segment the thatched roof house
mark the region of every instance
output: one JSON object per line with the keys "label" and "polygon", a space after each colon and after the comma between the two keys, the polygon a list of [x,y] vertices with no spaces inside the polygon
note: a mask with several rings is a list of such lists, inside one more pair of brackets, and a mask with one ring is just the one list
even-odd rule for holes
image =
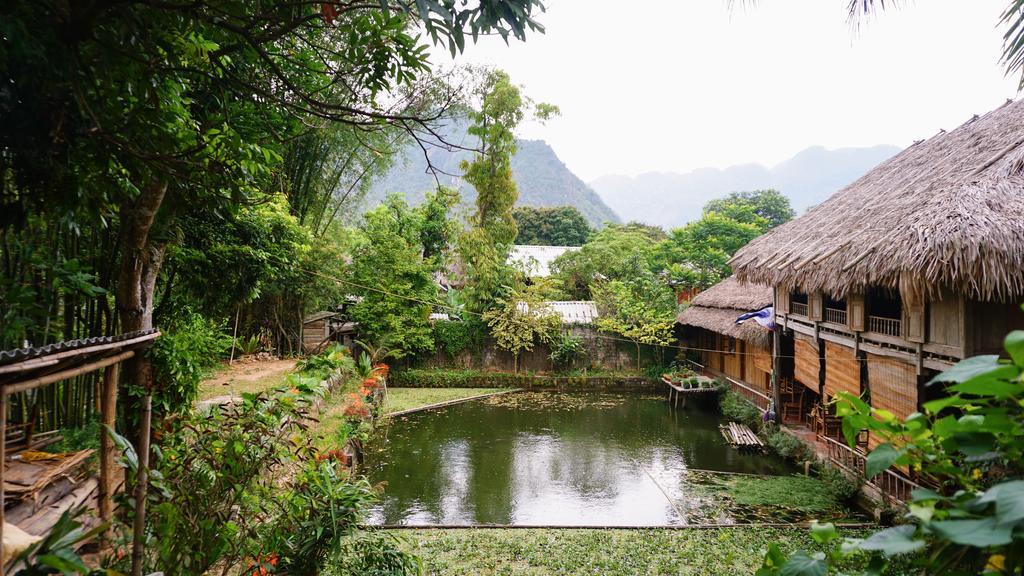
{"label": "thatched roof house", "polygon": [[736,318],[743,313],[759,310],[772,305],[772,288],[762,285],[742,283],[734,277],[729,277],[696,296],[677,318],[677,322],[685,326],[694,326],[766,347],[770,345],[771,332],[752,320],[736,325]]}
{"label": "thatched roof house", "polygon": [[976,116],[959,127],[915,144],[883,163],[806,214],[758,238],[736,253],[730,263],[738,279],[810,293],[818,290],[841,297],[861,287],[876,286],[898,289],[903,293],[932,293],[940,286],[976,300],[1006,300],[1024,295],[1024,101],[1009,102],[981,117]]}

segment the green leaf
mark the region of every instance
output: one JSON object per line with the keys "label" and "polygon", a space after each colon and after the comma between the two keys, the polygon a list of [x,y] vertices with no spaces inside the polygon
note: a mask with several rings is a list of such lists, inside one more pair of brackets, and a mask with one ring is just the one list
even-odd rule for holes
{"label": "green leaf", "polygon": [[1017,480],[998,484],[990,488],[977,500],[981,503],[987,503],[996,502],[996,519],[1001,524],[1014,524],[1024,519],[1024,480]]}
{"label": "green leaf", "polygon": [[960,383],[970,380],[980,375],[984,375],[1005,365],[998,363],[999,357],[996,355],[982,355],[969,358],[959,362],[951,368],[937,375],[928,382],[928,385],[939,383],[951,382]]}
{"label": "green leaf", "polygon": [[779,573],[783,576],[825,576],[828,570],[828,566],[821,554],[817,554],[813,557],[808,555],[803,551],[798,551],[789,558],[782,566]]}
{"label": "green leaf", "polygon": [[924,403],[923,407],[925,411],[931,414],[937,414],[946,408],[956,406],[961,406],[970,402],[956,395],[953,395]]}
{"label": "green leaf", "polygon": [[985,548],[991,546],[1003,546],[1011,543],[1013,526],[1008,524],[999,524],[994,516],[983,519],[973,519],[938,521],[932,522],[929,526],[933,533],[956,544]]}
{"label": "green leaf", "polygon": [[902,455],[902,452],[893,447],[890,443],[880,445],[870,452],[866,460],[865,469],[865,476],[870,479],[887,469]]}
{"label": "green leaf", "polygon": [[1024,331],[1020,330],[1016,330],[1009,333],[1004,340],[1004,346],[1015,365],[1024,369]]}
{"label": "green leaf", "polygon": [[922,540],[914,540],[916,527],[912,525],[902,525],[889,528],[876,532],[857,544],[857,548],[870,551],[877,551],[889,556],[914,552],[923,548],[926,543]]}
{"label": "green leaf", "polygon": [[813,539],[820,544],[825,544],[839,537],[838,532],[833,523],[819,523],[815,521],[811,526],[811,534]]}
{"label": "green leaf", "polygon": [[1005,365],[996,370],[968,381],[951,386],[949,390],[954,392],[982,396],[993,396],[997,398],[1003,398],[1018,395],[1024,390],[1024,384],[1005,381],[1017,376],[1018,370],[1015,366]]}

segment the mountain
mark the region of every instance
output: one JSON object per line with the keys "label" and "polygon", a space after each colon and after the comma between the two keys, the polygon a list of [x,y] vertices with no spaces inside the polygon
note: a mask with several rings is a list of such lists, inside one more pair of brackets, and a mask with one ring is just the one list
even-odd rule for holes
{"label": "mountain", "polygon": [[[547,143],[541,140],[519,140],[517,152],[512,159],[512,170],[519,192],[518,205],[541,207],[575,206],[592,226],[599,226],[606,222],[620,222],[618,217],[590,187],[569,170]],[[405,150],[401,160],[370,188],[365,205],[371,207],[377,204],[390,192],[402,192],[411,204],[421,203],[425,193],[436,186],[434,177],[426,172],[427,163],[422,149],[414,143]],[[472,152],[461,150],[450,151],[436,146],[427,146],[427,152],[433,165],[446,174],[439,174],[440,184],[459,189],[464,204],[470,206],[475,200],[477,191],[454,175],[462,173],[459,167],[461,160],[471,158]],[[470,148],[473,144],[465,135],[465,125],[461,124],[448,128],[445,139]]]}
{"label": "mountain", "polygon": [[855,180],[875,166],[900,151],[897,146],[879,145],[874,147],[829,149],[819,146],[810,147],[770,169],[758,164],[741,164],[722,169],[702,168],[684,174],[653,172],[633,177],[612,175],[599,178],[589,183],[604,201],[626,221],[638,221],[668,228],[680,226],[699,217],[703,206],[708,200],[726,195],[731,192],[773,188],[785,194],[799,214]]}

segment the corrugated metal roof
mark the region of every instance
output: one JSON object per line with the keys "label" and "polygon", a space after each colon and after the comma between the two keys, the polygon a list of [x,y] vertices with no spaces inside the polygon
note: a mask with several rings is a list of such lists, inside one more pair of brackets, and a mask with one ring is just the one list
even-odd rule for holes
{"label": "corrugated metal roof", "polygon": [[0,351],[0,364],[7,364],[15,362],[62,352],[71,351],[76,349],[120,342],[155,333],[155,329],[119,334],[115,336],[105,336],[82,339],[57,342],[46,346],[22,348]]}
{"label": "corrugated metal roof", "polygon": [[560,315],[564,324],[591,324],[598,316],[598,312],[594,301],[549,301],[547,303],[550,308]]}
{"label": "corrugated metal roof", "polygon": [[565,253],[580,250],[580,247],[564,246],[548,246],[514,245],[509,257],[510,263],[519,265],[528,271],[528,275],[534,277],[546,277],[550,275],[550,265],[553,260]]}

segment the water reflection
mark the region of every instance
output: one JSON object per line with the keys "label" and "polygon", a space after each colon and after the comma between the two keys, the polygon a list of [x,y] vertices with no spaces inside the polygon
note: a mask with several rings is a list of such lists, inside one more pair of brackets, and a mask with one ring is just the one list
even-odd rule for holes
{"label": "water reflection", "polygon": [[781,462],[768,456],[742,454],[728,447],[717,430],[717,417],[709,410],[672,411],[663,398],[602,394],[531,393],[489,402],[472,402],[405,417],[380,430],[370,444],[367,462],[370,481],[386,483],[383,501],[373,512],[372,522],[390,524],[531,524],[584,526],[685,524],[687,487],[682,474],[688,468],[755,473],[777,473],[789,470]]}

